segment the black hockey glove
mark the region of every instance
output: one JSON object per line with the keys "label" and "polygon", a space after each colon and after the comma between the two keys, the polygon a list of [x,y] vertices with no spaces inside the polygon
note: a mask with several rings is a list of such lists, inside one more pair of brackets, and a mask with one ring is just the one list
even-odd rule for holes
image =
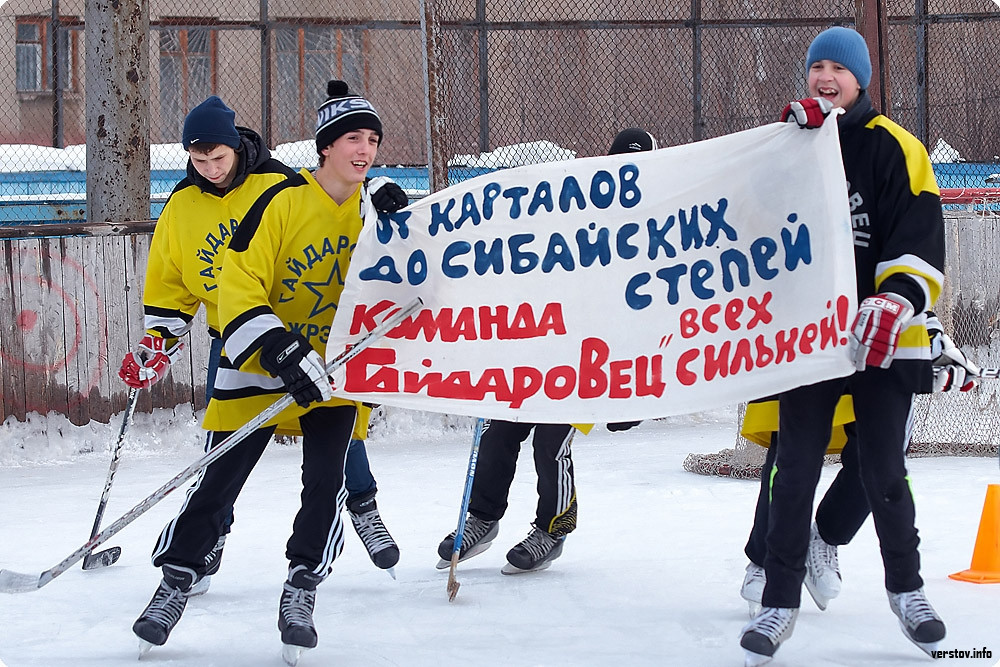
{"label": "black hockey glove", "polygon": [[607,430],[613,432],[621,431],[625,431],[630,429],[640,424],[642,421],[627,421],[623,422],[616,422],[607,424]]}
{"label": "black hockey glove", "polygon": [[323,360],[302,335],[285,330],[275,329],[265,334],[261,346],[260,363],[263,369],[275,377],[280,377],[284,383],[286,391],[291,394],[300,406],[306,407],[313,402],[324,402],[333,397],[331,384],[327,376]]}
{"label": "black hockey glove", "polygon": [[408,198],[404,190],[396,183],[388,180],[378,179],[374,179],[370,184],[377,188],[371,192],[371,201],[377,211],[381,213],[394,213],[404,207],[408,204]]}

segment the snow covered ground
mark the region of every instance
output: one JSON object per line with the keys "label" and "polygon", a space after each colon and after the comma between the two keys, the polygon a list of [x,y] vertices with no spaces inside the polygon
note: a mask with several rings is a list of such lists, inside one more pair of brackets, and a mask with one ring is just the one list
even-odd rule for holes
{"label": "snow covered ground", "polygon": [[[301,658],[300,666],[583,665],[743,665],[738,637],[748,613],[738,593],[746,561],[741,549],[750,526],[756,483],[698,476],[681,469],[684,455],[733,446],[736,410],[649,422],[625,433],[609,433],[602,427],[574,442],[580,514],[579,529],[568,538],[564,554],[548,571],[518,576],[501,576],[506,550],[527,534],[536,498],[530,452],[523,452],[508,511],[492,549],[458,567],[460,590],[454,603],[446,598],[447,571],[434,570],[436,544],[456,524],[471,440],[471,421],[397,410],[369,442],[369,453],[379,485],[378,506],[402,550],[396,581],[372,566],[353,531],[331,577],[319,588],[316,618],[321,643]],[[222,568],[206,597],[194,598],[167,644],[142,658],[142,664],[181,667],[282,665],[276,622],[277,604],[286,567],[282,552],[298,502],[300,457],[296,446],[272,444],[242,492]],[[177,511],[182,494],[174,493],[104,545],[122,547],[121,561],[111,567],[86,573],[77,566],[36,592],[0,596],[0,665],[102,667],[136,664],[137,641],[129,629],[160,578],[147,559],[160,528]],[[117,424],[75,427],[55,417],[0,424],[0,567],[33,574],[52,567],[87,540],[102,488]],[[987,485],[1000,481],[996,459],[930,458],[910,461],[928,596],[949,626],[943,649],[991,651],[993,658],[944,660],[961,664],[1000,665],[1000,587],[951,581],[946,575],[969,566]],[[794,635],[780,650],[773,665],[901,666],[929,664],[930,659],[904,639],[887,604],[874,531],[869,521],[852,545],[840,549],[845,591],[822,613],[806,595]],[[202,435],[193,416],[181,409],[136,416],[104,521],[110,523],[200,455]],[[823,489],[836,471],[828,467]]]}

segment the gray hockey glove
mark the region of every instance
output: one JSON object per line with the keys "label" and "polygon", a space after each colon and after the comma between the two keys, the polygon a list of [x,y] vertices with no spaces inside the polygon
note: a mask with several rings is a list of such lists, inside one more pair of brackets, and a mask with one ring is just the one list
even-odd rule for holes
{"label": "gray hockey glove", "polygon": [[300,406],[306,407],[313,402],[325,402],[333,397],[332,385],[326,373],[324,361],[304,337],[300,334],[281,329],[275,329],[265,334],[261,346],[260,363],[263,369],[275,377],[280,377],[284,383],[286,391],[291,394]]}
{"label": "gray hockey glove", "polygon": [[372,204],[379,213],[395,213],[408,204],[408,197],[405,192],[398,184],[383,176],[371,179],[368,184],[368,188]]}
{"label": "gray hockey glove", "polygon": [[981,369],[964,354],[943,331],[940,323],[934,315],[930,314],[927,321],[927,327],[931,343],[931,355],[933,360],[934,386],[935,391],[948,392],[957,391],[966,392],[977,386],[980,380]]}

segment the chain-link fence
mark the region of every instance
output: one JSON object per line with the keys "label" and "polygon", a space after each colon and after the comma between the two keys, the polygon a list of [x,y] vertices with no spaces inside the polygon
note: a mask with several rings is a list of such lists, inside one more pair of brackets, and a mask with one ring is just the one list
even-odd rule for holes
{"label": "chain-link fence", "polygon": [[[378,161],[408,168],[392,172],[412,192],[440,187],[490,168],[605,153],[615,132],[627,126],[644,126],[665,146],[710,138],[772,121],[787,101],[805,95],[804,56],[809,42],[821,29],[834,24],[856,26],[867,36],[876,63],[871,92],[877,106],[923,141],[932,153],[942,187],[985,187],[1000,170],[1000,121],[996,65],[1000,60],[1000,12],[991,1],[925,0],[861,3],[848,0],[806,0],[785,4],[720,0],[652,4],[630,0],[609,4],[577,0],[376,0],[323,1],[225,0],[214,3],[155,0],[149,4],[150,141],[153,145],[178,143],[185,112],[211,94],[217,94],[237,111],[237,123],[256,128],[291,166],[311,166],[314,114],[330,78],[341,78],[377,104],[387,132]],[[9,0],[0,9],[0,117],[0,224],[78,218],[85,191],[86,86],[83,0]],[[161,200],[183,174],[184,152],[155,149],[151,189]]]}

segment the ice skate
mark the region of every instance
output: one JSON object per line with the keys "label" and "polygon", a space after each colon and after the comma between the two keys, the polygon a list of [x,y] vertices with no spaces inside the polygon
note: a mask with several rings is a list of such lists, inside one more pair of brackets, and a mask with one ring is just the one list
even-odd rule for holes
{"label": "ice skate", "polygon": [[765,607],[743,628],[740,644],[744,650],[746,667],[756,667],[770,661],[780,646],[792,633],[799,610],[795,608],[786,608]]}
{"label": "ice skate", "polygon": [[839,595],[842,583],[837,552],[837,546],[825,542],[818,532],[817,526],[813,522],[806,561],[806,575],[804,581],[807,590],[819,609],[825,610],[830,601]]}
{"label": "ice skate", "polygon": [[[498,521],[483,521],[470,513],[467,517],[464,529],[459,556],[459,563],[483,552],[488,549],[498,533],[499,529]],[[437,569],[448,569],[450,565],[457,531],[453,531],[439,544],[438,553],[440,560],[436,566]]]}
{"label": "ice skate", "polygon": [[766,582],[766,577],[764,569],[751,561],[747,566],[745,575],[740,592],[741,597],[747,601],[750,618],[754,618],[761,610],[761,603],[763,592]]}
{"label": "ice skate", "polygon": [[202,595],[208,591],[210,586],[211,576],[218,572],[221,565],[222,555],[226,539],[226,535],[221,535],[216,544],[205,558],[206,572],[204,576],[192,586],[188,594],[188,598]]}
{"label": "ice skate", "polygon": [[312,618],[315,606],[316,586],[322,581],[322,577],[311,572],[303,564],[290,569],[288,580],[284,583],[279,605],[278,627],[283,645],[282,658],[288,665],[295,665],[303,650],[314,648],[318,642],[318,636]]}
{"label": "ice skate", "polygon": [[938,650],[939,643],[945,637],[946,631],[945,625],[928,601],[922,588],[913,591],[904,593],[897,593],[887,592],[891,609],[898,619],[901,628],[908,639],[933,658],[933,651]]}
{"label": "ice skate", "polygon": [[543,530],[533,527],[526,538],[511,549],[507,554],[508,563],[503,566],[501,573],[509,575],[543,570],[548,568],[554,560],[558,558],[562,552],[565,536],[554,536]]}
{"label": "ice skate", "polygon": [[361,499],[348,503],[348,512],[356,531],[364,544],[369,556],[376,567],[385,570],[395,579],[394,568],[399,559],[399,550],[397,544],[387,530],[380,516],[374,497]]}
{"label": "ice skate", "polygon": [[140,640],[139,656],[145,655],[153,646],[161,646],[166,642],[172,630],[179,620],[187,604],[188,592],[197,576],[194,571],[186,568],[169,565],[163,565],[163,578],[149,603],[131,627]]}

